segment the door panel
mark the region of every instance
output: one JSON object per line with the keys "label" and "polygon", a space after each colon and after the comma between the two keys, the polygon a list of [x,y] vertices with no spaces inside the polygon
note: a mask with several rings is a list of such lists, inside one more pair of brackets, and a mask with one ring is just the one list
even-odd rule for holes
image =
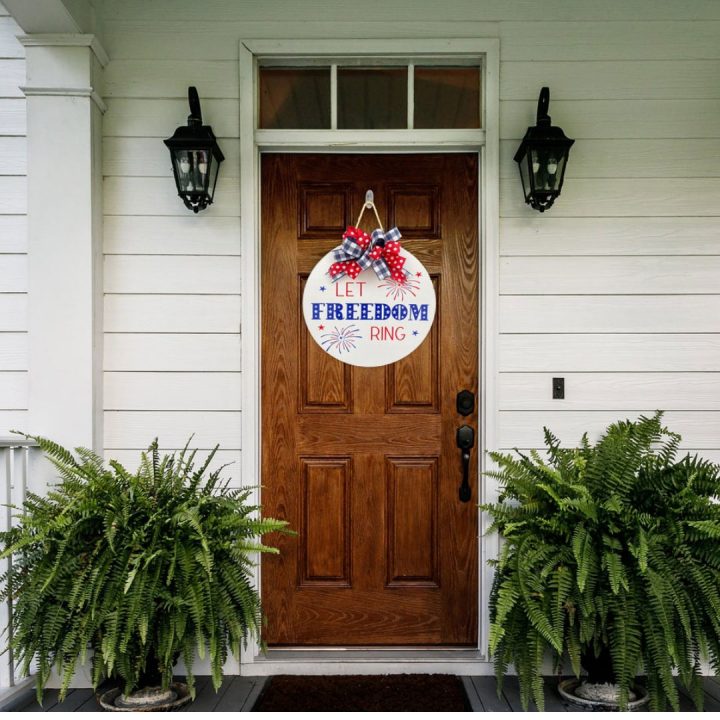
{"label": "door panel", "polygon": [[[439,375],[438,320],[433,325],[427,338],[413,353],[392,364],[386,366],[386,413],[438,413],[440,385]],[[438,278],[432,278],[438,299],[440,296]],[[436,318],[440,318],[442,313],[439,301],[436,310]]]}
{"label": "door panel", "polygon": [[[301,312],[296,313],[297,330],[300,340],[299,376],[298,380],[299,400],[299,413],[346,412],[352,411],[352,381],[351,366],[339,362],[323,351],[311,337],[307,329]],[[301,300],[306,278],[304,275],[299,285],[298,308],[302,305]]]}
{"label": "door panel", "polygon": [[[350,507],[349,503],[352,472],[352,458],[301,458],[302,483],[300,497],[302,509],[299,530],[299,586],[323,585],[346,587],[351,587],[350,552],[351,545],[350,526]],[[320,524],[316,518],[324,518]]]}
{"label": "door panel", "polygon": [[[461,389],[478,390],[478,252],[477,156],[472,154],[374,155],[271,155],[262,157],[262,500],[265,514],[287,519],[299,535],[277,539],[282,554],[262,558],[262,596],[268,623],[264,639],[270,646],[475,645],[477,641],[477,476],[471,472],[472,500],[464,504],[457,498],[463,470],[455,439],[456,427],[467,422],[477,430],[477,413],[462,419],[455,410],[455,397]],[[325,354],[306,333],[301,310],[302,287],[314,265],[340,242],[345,226],[354,222],[368,187],[374,190],[378,211],[386,227],[399,226],[404,247],[422,261],[435,282],[438,304],[434,326],[423,344],[411,355],[387,367],[367,368],[345,365]],[[366,212],[364,230],[374,230]]]}
{"label": "door panel", "polygon": [[387,587],[418,586],[440,588],[437,553],[438,495],[438,458],[390,458],[386,459],[387,509]]}

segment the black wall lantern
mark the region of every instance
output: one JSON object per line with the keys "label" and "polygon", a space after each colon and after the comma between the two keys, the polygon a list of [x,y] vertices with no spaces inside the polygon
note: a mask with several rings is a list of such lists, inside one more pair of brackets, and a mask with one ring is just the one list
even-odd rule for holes
{"label": "black wall lantern", "polygon": [[537,121],[535,127],[529,127],[514,157],[519,166],[525,201],[533,208],[542,212],[549,208],[560,194],[563,183],[567,159],[574,140],[566,137],[562,129],[551,125],[551,119],[548,114],[549,100],[549,87],[542,87],[537,106]]}
{"label": "black wall lantern", "polygon": [[190,112],[186,126],[177,128],[173,136],[163,141],[170,151],[173,170],[178,193],[187,207],[196,213],[212,204],[217,181],[220,163],[225,159],[219,147],[211,127],[202,124],[202,117],[199,98],[195,87],[188,87],[188,96]]}

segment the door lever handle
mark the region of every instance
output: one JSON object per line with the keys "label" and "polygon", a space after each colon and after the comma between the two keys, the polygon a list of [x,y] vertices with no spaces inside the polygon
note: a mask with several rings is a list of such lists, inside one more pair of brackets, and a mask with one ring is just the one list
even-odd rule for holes
{"label": "door lever handle", "polygon": [[469,483],[470,450],[474,447],[474,429],[468,425],[463,425],[457,429],[456,436],[456,442],[458,447],[461,451],[462,471],[463,473],[462,482],[459,489],[459,498],[461,502],[468,502],[471,498],[471,489]]}

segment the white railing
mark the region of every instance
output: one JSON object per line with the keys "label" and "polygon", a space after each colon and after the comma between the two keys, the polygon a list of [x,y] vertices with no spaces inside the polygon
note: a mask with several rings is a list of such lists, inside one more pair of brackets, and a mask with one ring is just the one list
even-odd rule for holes
{"label": "white railing", "polygon": [[[30,478],[31,463],[39,453],[35,441],[11,438],[0,438],[0,511],[0,530],[6,531],[17,522],[18,511],[9,506],[20,507],[24,501]],[[0,655],[0,690],[14,687],[18,678],[11,650]],[[12,602],[0,603],[0,645],[3,649],[9,645],[11,638],[10,623],[12,619]],[[12,568],[12,557],[0,561],[0,576]]]}

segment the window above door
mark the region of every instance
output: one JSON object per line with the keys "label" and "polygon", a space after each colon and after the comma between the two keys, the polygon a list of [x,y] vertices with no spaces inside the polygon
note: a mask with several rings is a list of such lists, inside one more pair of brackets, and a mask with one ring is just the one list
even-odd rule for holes
{"label": "window above door", "polygon": [[379,150],[396,152],[433,151],[478,151],[486,146],[488,131],[495,135],[499,102],[499,43],[497,39],[379,39],[275,40],[240,40],[240,136],[262,152],[285,151],[301,152],[321,148],[326,152]]}
{"label": "window above door", "polygon": [[403,63],[396,60],[370,62],[342,60],[337,62],[319,61],[293,65],[280,61],[261,63],[258,68],[259,109],[257,127],[262,130],[409,130],[417,129],[478,130],[482,128],[481,86],[482,68],[477,60]]}

